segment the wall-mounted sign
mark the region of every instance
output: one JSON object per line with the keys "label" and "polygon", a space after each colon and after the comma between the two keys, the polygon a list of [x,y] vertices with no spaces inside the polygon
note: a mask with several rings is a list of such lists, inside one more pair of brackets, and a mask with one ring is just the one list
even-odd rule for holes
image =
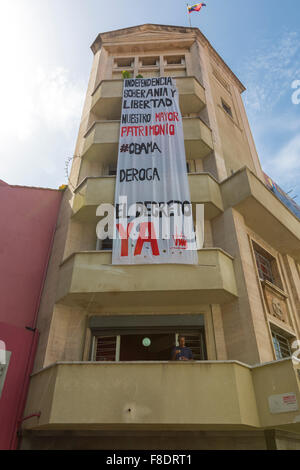
{"label": "wall-mounted sign", "polygon": [[122,112],[120,130],[119,150],[115,197],[116,215],[116,237],[113,244],[113,264],[143,264],[158,263],[197,264],[198,260],[193,225],[192,209],[187,174],[182,119],[179,106],[179,100],[175,80],[169,77],[146,79],[124,79]]}
{"label": "wall-mounted sign", "polygon": [[151,343],[151,342],[150,338],[143,338],[143,339],[142,343],[144,347],[150,347]]}
{"label": "wall-mounted sign", "polygon": [[298,406],[297,397],[295,393],[286,393],[284,394],[276,395],[272,395],[268,397],[270,413],[274,414],[285,413],[299,410]]}

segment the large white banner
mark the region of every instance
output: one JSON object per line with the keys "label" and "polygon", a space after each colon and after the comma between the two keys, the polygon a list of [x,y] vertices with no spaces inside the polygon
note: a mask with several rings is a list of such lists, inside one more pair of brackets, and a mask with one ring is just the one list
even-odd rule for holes
{"label": "large white banner", "polygon": [[115,238],[113,244],[113,264],[155,264],[165,263],[194,264],[198,262],[187,173],[182,120],[179,105],[179,99],[175,80],[169,77],[146,79],[125,79],[124,84],[115,197],[116,216],[115,221]]}

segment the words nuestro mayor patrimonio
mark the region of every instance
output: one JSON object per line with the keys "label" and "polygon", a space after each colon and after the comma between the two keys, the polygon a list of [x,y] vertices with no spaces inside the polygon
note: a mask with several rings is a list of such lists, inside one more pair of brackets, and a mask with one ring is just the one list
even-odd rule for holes
{"label": "words nuestro mayor patrimonio", "polygon": [[116,238],[113,244],[113,264],[140,264],[163,263],[194,264],[198,262],[190,196],[187,173],[181,111],[180,113],[178,93],[175,80],[169,77],[150,78],[125,79],[124,82],[115,199],[116,212],[115,217],[115,228]]}

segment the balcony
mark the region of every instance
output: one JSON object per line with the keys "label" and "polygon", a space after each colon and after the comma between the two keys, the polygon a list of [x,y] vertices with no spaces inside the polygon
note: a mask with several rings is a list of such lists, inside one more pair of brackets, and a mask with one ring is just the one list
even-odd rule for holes
{"label": "balcony", "polygon": [[[121,115],[123,87],[124,80],[120,79],[121,80],[105,80],[101,82],[92,95],[92,99],[91,112],[95,115],[98,120],[119,120]],[[176,82],[179,94],[179,102],[182,115],[183,114],[200,113],[206,104],[205,95],[205,90],[195,77],[182,77],[176,78]]]}
{"label": "balcony", "polygon": [[213,430],[217,431],[254,430],[273,428],[300,433],[299,412],[295,403],[281,401],[281,397],[293,395],[296,402],[300,403],[300,392],[297,366],[293,366],[291,359],[252,367],[235,361],[219,362],[168,362],[80,363],[57,363],[48,367],[33,375],[31,379],[25,417],[41,411],[40,418],[35,417],[23,422],[23,429],[39,431],[48,430],[56,431],[69,430],[79,431],[98,430],[115,430],[119,431],[132,430],[183,430],[198,431]]}
{"label": "balcony", "polygon": [[156,265],[142,265],[120,266],[111,264],[112,253],[100,251],[74,253],[62,263],[60,270],[60,277],[58,285],[57,302],[67,305],[80,307],[98,312],[102,310],[113,309],[130,312],[132,308],[147,306],[160,307],[166,305],[170,307],[187,306],[198,306],[202,304],[220,304],[234,300],[237,296],[237,292],[232,257],[219,249],[203,249],[198,252],[199,265],[172,265],[168,264]]}
{"label": "balcony", "polygon": [[[76,188],[73,206],[73,217],[80,221],[96,220],[96,208],[102,203],[107,203],[114,204],[115,194],[115,177],[105,176],[107,177],[91,177],[87,178]],[[205,218],[209,220],[215,217],[221,213],[223,209],[223,205],[219,185],[215,179],[209,173],[203,173],[199,174],[190,174],[188,175],[192,204],[205,204]]]}
{"label": "balcony", "polygon": [[[104,164],[116,164],[118,156],[118,146],[120,130],[120,121],[96,121],[90,128],[85,135],[85,140],[82,155],[82,157],[91,161],[100,161]],[[204,158],[212,152],[213,148],[212,133],[208,126],[199,118],[184,118],[183,123],[185,150],[187,159],[191,160]]]}
{"label": "balcony", "polygon": [[233,207],[241,213],[244,217],[246,225],[275,249],[284,254],[288,254],[300,262],[300,226],[299,219],[291,212],[287,208],[248,168],[243,168],[229,178],[221,183],[221,190],[224,208]]}

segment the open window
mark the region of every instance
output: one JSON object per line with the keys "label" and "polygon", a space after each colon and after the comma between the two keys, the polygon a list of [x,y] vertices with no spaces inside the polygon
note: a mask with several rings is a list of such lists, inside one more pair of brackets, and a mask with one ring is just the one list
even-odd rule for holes
{"label": "open window", "polygon": [[281,279],[280,277],[276,259],[269,253],[260,246],[257,243],[253,242],[253,246],[256,263],[260,280],[263,281],[267,281],[280,288],[281,289],[283,288]]}
{"label": "open window", "polygon": [[165,56],[164,59],[164,64],[167,66],[185,65],[185,56],[183,55],[172,55],[168,56]]}
{"label": "open window", "polygon": [[108,361],[116,362],[123,361],[170,361],[172,356],[172,351],[175,345],[178,345],[178,339],[179,335],[185,336],[186,342],[186,346],[192,350],[193,360],[207,360],[206,354],[205,341],[203,331],[199,330],[198,332],[184,332],[176,333],[167,331],[158,333],[149,331],[142,334],[138,332],[127,332],[117,335],[106,335],[96,334],[94,337],[94,345],[93,349],[92,360],[99,362]]}
{"label": "open window", "polygon": [[117,68],[132,68],[134,64],[134,58],[132,57],[128,58],[124,57],[125,58],[115,58],[114,61],[114,67]]}
{"label": "open window", "polygon": [[159,56],[150,57],[148,56],[146,57],[140,57],[140,63],[141,67],[159,67]]}
{"label": "open window", "polygon": [[108,168],[108,176],[116,176],[117,172],[117,166],[110,165]]}
{"label": "open window", "polygon": [[175,77],[186,76],[187,74],[186,69],[186,65],[185,56],[183,55],[166,55],[168,56],[164,56],[164,75],[167,76]]}
{"label": "open window", "polygon": [[291,345],[292,343],[295,339],[292,335],[272,324],[271,329],[272,339],[276,357],[277,361],[278,360],[290,357],[292,356]]}
{"label": "open window", "polygon": [[106,240],[97,239],[96,246],[96,251],[111,251],[113,247],[113,240],[109,238],[104,239]]}
{"label": "open window", "polygon": [[232,118],[233,118],[233,114],[232,109],[223,99],[221,99],[222,105],[222,107],[227,114]]}
{"label": "open window", "polygon": [[[202,315],[193,315],[198,320],[193,328],[187,326],[178,327],[170,325],[162,325],[167,322],[172,323],[172,316],[162,316],[158,317],[140,316],[140,318],[126,316],[118,317],[92,317],[91,322],[91,327],[93,338],[91,352],[91,360],[99,362],[108,361],[116,362],[123,361],[170,361],[172,357],[172,351],[174,346],[178,346],[178,336],[181,335],[185,336],[186,342],[186,346],[192,350],[194,360],[207,360],[205,336],[204,326],[200,324],[203,320]],[[152,326],[155,321],[157,326]],[[115,325],[119,321],[119,326]]]}

